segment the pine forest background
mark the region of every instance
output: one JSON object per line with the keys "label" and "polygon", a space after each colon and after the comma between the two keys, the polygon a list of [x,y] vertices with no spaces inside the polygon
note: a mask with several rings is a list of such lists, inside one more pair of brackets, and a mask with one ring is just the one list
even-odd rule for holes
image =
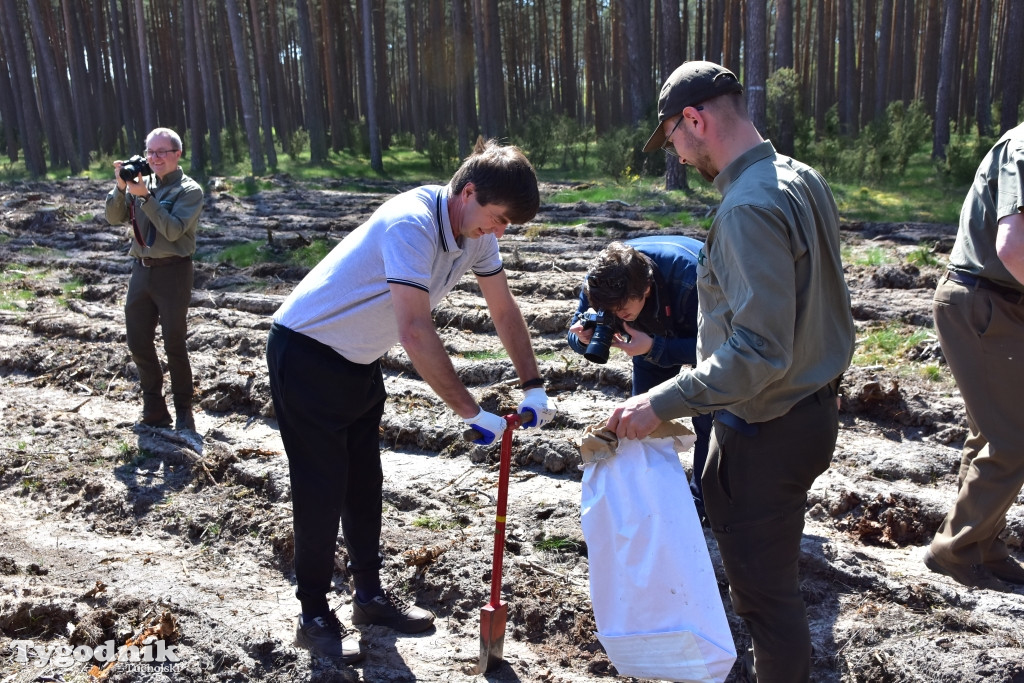
{"label": "pine forest background", "polygon": [[243,158],[257,177],[277,170],[279,153],[316,164],[343,150],[369,158],[374,169],[383,173],[382,151],[399,144],[423,153],[438,171],[449,171],[481,135],[520,144],[537,166],[576,170],[591,153],[611,176],[625,172],[666,173],[669,187],[686,186],[680,166],[638,151],[654,124],[660,83],[684,60],[705,59],[722,63],[740,75],[755,124],[784,153],[802,152],[832,164],[834,172],[880,177],[901,171],[914,141],[930,137],[935,161],[974,169],[981,149],[1020,120],[1024,66],[1024,0],[0,0],[0,143],[9,165],[23,163],[29,175],[41,176],[56,168],[79,174],[95,160],[141,152],[147,131],[158,126],[174,128],[184,139],[191,174],[205,177]]}

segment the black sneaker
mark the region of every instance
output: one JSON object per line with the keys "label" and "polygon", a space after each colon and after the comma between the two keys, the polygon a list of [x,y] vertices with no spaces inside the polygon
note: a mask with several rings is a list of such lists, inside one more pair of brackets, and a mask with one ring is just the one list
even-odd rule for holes
{"label": "black sneaker", "polygon": [[358,639],[350,638],[351,633],[340,622],[334,612],[330,612],[325,616],[317,617],[307,622],[300,613],[296,629],[295,641],[297,645],[306,649],[315,655],[337,659],[346,664],[360,661],[366,656],[361,650]]}
{"label": "black sneaker", "polygon": [[385,626],[400,632],[409,634],[423,632],[432,627],[435,617],[433,613],[413,605],[406,605],[401,603],[390,593],[385,592],[364,603],[354,596],[352,623],[356,625],[365,625],[369,624]]}

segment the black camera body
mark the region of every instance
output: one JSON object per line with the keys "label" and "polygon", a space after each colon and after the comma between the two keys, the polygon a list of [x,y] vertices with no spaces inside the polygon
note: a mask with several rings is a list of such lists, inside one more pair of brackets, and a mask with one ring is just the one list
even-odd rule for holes
{"label": "black camera body", "polygon": [[605,364],[608,360],[611,346],[617,333],[627,337],[619,319],[613,314],[601,310],[596,312],[592,311],[585,312],[582,317],[584,329],[595,329],[584,355],[585,359],[598,364]]}
{"label": "black camera body", "polygon": [[139,175],[145,176],[152,175],[153,171],[148,162],[145,158],[139,155],[134,155],[122,164],[119,171],[120,178],[126,181],[134,182]]}

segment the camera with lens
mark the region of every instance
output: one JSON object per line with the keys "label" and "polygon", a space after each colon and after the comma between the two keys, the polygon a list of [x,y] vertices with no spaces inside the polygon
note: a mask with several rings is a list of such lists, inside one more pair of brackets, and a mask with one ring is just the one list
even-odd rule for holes
{"label": "camera with lens", "polygon": [[120,178],[126,181],[134,182],[139,175],[146,176],[150,175],[154,172],[145,158],[139,155],[134,155],[122,164],[119,171]]}
{"label": "camera with lens", "polygon": [[589,361],[600,364],[606,363],[609,357],[611,344],[613,343],[616,333],[628,338],[619,319],[613,314],[601,310],[596,312],[591,310],[584,313],[582,317],[584,329],[595,329],[583,356]]}

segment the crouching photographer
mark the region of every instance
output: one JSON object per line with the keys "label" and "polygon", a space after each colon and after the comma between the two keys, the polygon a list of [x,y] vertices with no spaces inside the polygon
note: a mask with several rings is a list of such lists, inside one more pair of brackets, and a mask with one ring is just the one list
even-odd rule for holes
{"label": "crouching photographer", "polygon": [[[697,265],[702,243],[689,237],[668,235],[647,237],[609,244],[595,260],[584,279],[577,308],[571,320],[567,341],[573,350],[595,363],[607,363],[610,348],[619,348],[632,358],[632,395],[643,394],[656,385],[675,377],[683,365],[696,365],[697,325]],[[704,517],[700,478],[707,455],[712,423],[711,413],[692,418],[697,441],[694,446],[691,490],[702,522]]]}
{"label": "crouching photographer", "polygon": [[183,146],[179,135],[168,128],[156,128],[147,136],[145,155],[113,162],[116,187],[107,195],[105,213],[107,221],[113,225],[128,223],[132,269],[125,306],[126,334],[130,354],[137,367],[143,400],[141,423],[153,427],[170,427],[172,421],[163,393],[163,372],[155,348],[156,326],[160,324],[170,378],[177,430],[196,429],[192,412],[193,382],[186,344],[187,326],[186,321],[193,281],[193,258],[200,212],[203,206],[202,187],[178,168]]}

